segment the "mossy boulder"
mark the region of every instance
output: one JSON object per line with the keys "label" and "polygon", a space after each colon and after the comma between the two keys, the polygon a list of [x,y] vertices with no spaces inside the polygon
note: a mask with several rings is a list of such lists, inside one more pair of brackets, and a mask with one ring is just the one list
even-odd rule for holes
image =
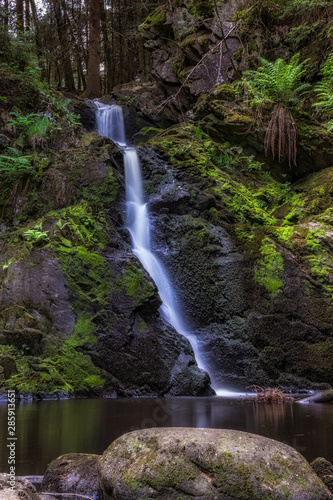
{"label": "mossy boulder", "polygon": [[40,487],[40,492],[61,493],[66,494],[68,493],[82,495],[89,497],[96,495],[98,487],[98,476],[97,463],[99,455],[75,453],[60,456],[48,465]]}
{"label": "mossy boulder", "polygon": [[332,495],[307,462],[296,450],[280,442],[253,434],[232,430],[174,428],[172,429],[151,429],[135,431],[120,437],[105,451],[98,463],[100,478],[100,490],[102,498],[106,500],[120,499],[127,500],[138,498],[183,498],[223,499],[227,498],[256,500],[263,499],[331,499]]}
{"label": "mossy boulder", "polygon": [[327,460],[321,457],[318,457],[310,464],[312,468],[318,476],[332,493],[333,493],[333,464]]}

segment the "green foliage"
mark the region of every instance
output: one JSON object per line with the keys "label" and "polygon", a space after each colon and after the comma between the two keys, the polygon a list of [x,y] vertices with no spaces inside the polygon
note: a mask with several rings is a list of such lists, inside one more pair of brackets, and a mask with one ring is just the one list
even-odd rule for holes
{"label": "green foliage", "polygon": [[304,67],[306,60],[299,64],[299,53],[291,58],[289,65],[279,57],[274,63],[262,58],[260,59],[262,64],[257,70],[250,70],[244,73],[249,78],[247,83],[275,103],[268,126],[266,130],[265,141],[265,154],[272,153],[273,159],[277,153],[279,161],[288,157],[289,166],[296,165],[297,145],[296,147],[297,135],[297,126],[290,110],[293,107],[300,104],[302,96],[310,90],[310,84],[301,82],[302,77],[306,71]]}
{"label": "green foliage", "polygon": [[322,58],[326,59],[333,33],[333,5],[331,0],[289,0],[286,4],[282,17],[290,17],[292,24],[291,28],[287,37],[287,40],[292,47],[301,48],[303,52],[311,57],[311,61],[310,68],[312,68],[311,72],[317,70]]}
{"label": "green foliage", "polygon": [[33,244],[43,242],[49,242],[48,231],[43,231],[42,228],[42,221],[41,223],[34,226],[34,228],[28,230],[23,233],[23,234],[27,241],[31,242]]}
{"label": "green foliage", "polygon": [[15,37],[5,31],[1,25],[0,32],[0,40],[1,44],[0,49],[0,59],[1,63],[16,72],[25,72],[27,76],[31,76],[31,79],[40,81],[40,77],[41,69],[38,65],[38,61],[34,49],[34,42],[33,33],[29,31],[25,33],[21,33],[19,37]]}
{"label": "green foliage", "polygon": [[5,389],[15,389],[18,393],[25,394],[29,393],[34,395],[45,392],[56,393],[63,391],[70,393],[77,391],[89,391],[99,389],[104,385],[104,381],[100,376],[99,370],[93,365],[89,357],[77,351],[66,341],[57,355],[42,360],[37,358],[27,357],[26,352],[21,353],[12,347],[8,352],[15,360],[19,372],[4,383]]}
{"label": "green foliage", "polygon": [[6,182],[11,182],[27,175],[31,174],[33,171],[33,167],[31,163],[32,155],[24,155],[17,149],[9,146],[6,150],[7,155],[0,155],[0,171],[2,179]]}
{"label": "green foliage", "polygon": [[322,69],[323,78],[321,82],[316,85],[315,90],[320,101],[315,102],[313,106],[317,107],[321,111],[327,116],[329,120],[327,126],[328,130],[333,130],[333,51],[324,65]]}
{"label": "green foliage", "polygon": [[261,257],[256,266],[254,277],[257,282],[265,287],[270,293],[275,293],[283,287],[283,259],[281,255],[277,250],[273,241],[268,238],[263,238],[260,249]]}
{"label": "green foliage", "polygon": [[260,59],[262,65],[256,70],[249,70],[245,72],[249,84],[258,90],[262,94],[270,99],[275,103],[283,105],[285,107],[291,107],[300,103],[300,99],[304,94],[310,90],[310,84],[300,82],[306,71],[305,67],[306,61],[299,63],[300,54],[296,54],[291,59],[288,65],[284,60],[279,58],[275,62],[271,62],[263,58]]}
{"label": "green foliage", "polygon": [[21,111],[17,108],[14,108],[9,114],[13,117],[8,120],[6,126],[12,133],[16,133],[18,136],[15,140],[15,145],[24,148],[26,145],[26,141],[34,149],[45,146],[45,143],[48,138],[48,135],[53,126],[50,120],[49,116],[45,116],[35,113],[31,113],[27,115],[22,115]]}

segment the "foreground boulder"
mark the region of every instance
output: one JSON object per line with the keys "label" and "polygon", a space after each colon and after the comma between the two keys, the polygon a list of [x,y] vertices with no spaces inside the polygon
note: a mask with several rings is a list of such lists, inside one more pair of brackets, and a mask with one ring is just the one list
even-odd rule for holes
{"label": "foreground boulder", "polygon": [[68,493],[85,495],[93,498],[97,491],[98,483],[97,461],[100,456],[92,454],[85,454],[73,453],[63,455],[52,461],[48,466],[40,488],[41,492],[60,493]]}
{"label": "foreground boulder", "polygon": [[129,433],[117,439],[104,453],[98,463],[100,477],[99,494],[103,500],[127,500],[139,498],[151,499],[156,498],[171,499],[175,498],[226,499],[278,499],[321,500],[333,498],[330,492],[313,471],[307,461],[294,449],[280,442],[253,434],[232,430],[177,428],[147,429]]}
{"label": "foreground boulder", "polygon": [[35,487],[32,483],[25,479],[16,477],[15,480],[15,485],[11,485],[12,480],[9,474],[4,474],[0,474],[0,500],[39,500],[39,496]]}
{"label": "foreground boulder", "polygon": [[318,457],[310,464],[311,466],[318,476],[323,482],[332,493],[333,491],[333,464],[324,458],[320,457]]}

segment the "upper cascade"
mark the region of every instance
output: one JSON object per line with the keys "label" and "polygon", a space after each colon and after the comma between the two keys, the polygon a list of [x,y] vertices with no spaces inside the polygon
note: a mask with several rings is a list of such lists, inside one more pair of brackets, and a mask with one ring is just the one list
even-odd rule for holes
{"label": "upper cascade", "polygon": [[124,120],[123,114],[121,106],[117,105],[106,105],[98,101],[93,101],[96,107],[97,107],[96,114],[97,131],[99,135],[107,137],[112,140],[116,143],[121,147],[126,147]]}

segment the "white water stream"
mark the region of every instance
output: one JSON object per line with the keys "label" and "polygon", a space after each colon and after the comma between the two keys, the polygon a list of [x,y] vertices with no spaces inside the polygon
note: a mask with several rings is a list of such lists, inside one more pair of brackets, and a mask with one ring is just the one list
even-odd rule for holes
{"label": "white water stream", "polygon": [[126,190],[126,204],[127,226],[132,238],[132,250],[157,285],[162,303],[160,311],[163,316],[175,329],[189,340],[192,346],[198,366],[209,373],[202,359],[196,337],[189,333],[182,319],[176,297],[164,266],[152,252],[150,242],[150,226],[148,209],[144,198],[140,163],[136,148],[128,147],[126,143],[123,113],[121,107],[117,105],[107,105],[94,101],[97,108],[96,113],[97,131],[101,135],[109,138],[118,144],[123,150],[124,159]]}
{"label": "white water stream", "polygon": [[160,311],[163,316],[177,331],[188,339],[193,349],[198,367],[209,373],[212,381],[211,385],[218,396],[231,397],[239,397],[246,396],[246,394],[226,390],[214,386],[214,378],[207,367],[202,357],[196,336],[190,333],[183,320],[177,300],[166,270],[163,265],[151,250],[150,239],[150,225],[148,209],[144,197],[140,162],[136,149],[127,145],[125,137],[124,117],[121,106],[115,105],[106,105],[97,101],[93,101],[96,108],[96,114],[97,130],[99,134],[112,140],[123,150],[124,160],[126,191],[126,205],[127,227],[132,237],[132,250],[154,281],[157,286],[162,303]]}

